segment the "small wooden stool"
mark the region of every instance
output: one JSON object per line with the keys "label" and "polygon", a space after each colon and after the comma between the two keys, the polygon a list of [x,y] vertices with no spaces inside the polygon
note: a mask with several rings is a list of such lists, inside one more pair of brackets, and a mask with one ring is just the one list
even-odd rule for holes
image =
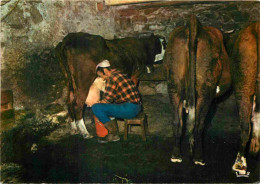
{"label": "small wooden stool", "polygon": [[146,141],[146,135],[148,126],[147,125],[147,121],[146,114],[142,112],[140,112],[135,118],[129,119],[124,119],[125,124],[124,127],[124,140],[127,140],[128,136],[128,129],[129,125],[139,125],[141,126],[142,136],[143,141]]}

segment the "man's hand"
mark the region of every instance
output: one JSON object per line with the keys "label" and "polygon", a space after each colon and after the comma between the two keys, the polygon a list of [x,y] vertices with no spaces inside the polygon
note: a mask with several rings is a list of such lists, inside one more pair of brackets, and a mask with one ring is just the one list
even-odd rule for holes
{"label": "man's hand", "polygon": [[100,103],[109,103],[104,99],[99,102]]}

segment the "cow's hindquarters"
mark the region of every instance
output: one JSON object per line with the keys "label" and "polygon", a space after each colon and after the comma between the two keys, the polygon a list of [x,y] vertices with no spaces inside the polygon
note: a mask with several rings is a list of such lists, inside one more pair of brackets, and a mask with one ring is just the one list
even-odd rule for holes
{"label": "cow's hindquarters", "polygon": [[252,122],[253,125],[252,130],[252,137],[250,145],[250,153],[254,155],[256,155],[259,153],[260,149],[260,23],[259,23],[255,25],[256,40],[257,46],[257,53],[256,51],[257,57],[257,66],[256,85],[256,90],[253,103]]}
{"label": "cow's hindquarters", "polygon": [[[258,74],[257,70],[258,66],[257,43],[257,38],[253,30],[251,25],[240,32],[238,38],[235,43],[233,54],[233,78],[235,90],[235,94],[239,113],[239,118],[241,133],[241,143],[238,155],[232,169],[243,173],[247,170],[246,156],[247,150],[246,150],[248,142],[250,141],[250,134],[252,126],[250,126],[252,113],[254,117],[253,107],[254,97],[256,93],[256,87],[257,81],[256,81]],[[251,147],[252,146],[256,140],[255,138],[251,143]],[[255,125],[253,121],[253,126]]]}
{"label": "cow's hindquarters", "polygon": [[85,138],[90,138],[92,137],[86,128],[83,118],[83,107],[85,103],[86,98],[91,85],[94,80],[95,76],[95,63],[92,61],[87,53],[83,53],[81,54],[77,53],[74,49],[68,49],[67,52],[67,60],[70,73],[71,81],[71,85],[69,102],[68,103],[71,108],[73,111],[73,116],[75,119],[76,124],[80,132],[83,136]]}

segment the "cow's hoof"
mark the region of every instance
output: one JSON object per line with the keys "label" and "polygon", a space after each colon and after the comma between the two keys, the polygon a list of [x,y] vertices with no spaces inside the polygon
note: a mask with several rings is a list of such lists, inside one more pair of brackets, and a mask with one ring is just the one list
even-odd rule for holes
{"label": "cow's hoof", "polygon": [[205,162],[204,162],[201,160],[194,160],[194,163],[197,165],[205,166],[206,165]]}
{"label": "cow's hoof", "polygon": [[246,158],[242,156],[240,156],[239,152],[236,159],[236,160],[233,166],[232,165],[232,170],[238,172],[240,173],[238,174],[246,174],[247,167]]}
{"label": "cow's hoof", "polygon": [[183,159],[172,156],[170,160],[172,161],[170,162],[177,163],[181,163],[183,161],[181,160]]}
{"label": "cow's hoof", "polygon": [[93,138],[93,136],[89,134],[86,134],[84,135],[83,136],[84,139],[89,139]]}

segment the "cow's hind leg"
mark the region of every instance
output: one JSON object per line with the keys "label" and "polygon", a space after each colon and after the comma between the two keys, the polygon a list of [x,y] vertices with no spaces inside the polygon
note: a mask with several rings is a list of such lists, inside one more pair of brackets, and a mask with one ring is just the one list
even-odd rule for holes
{"label": "cow's hind leg", "polygon": [[237,156],[236,160],[232,168],[235,171],[241,172],[239,173],[244,174],[246,173],[247,166],[246,159],[245,153],[246,155],[246,147],[250,137],[250,119],[252,111],[252,102],[251,97],[246,94],[242,94],[242,95],[236,98],[238,99],[237,101],[239,113],[239,117],[241,133],[241,140],[239,152]]}
{"label": "cow's hind leg", "polygon": [[211,102],[210,98],[208,98],[205,96],[202,98],[197,99],[196,112],[196,121],[194,129],[194,149],[193,156],[194,162],[195,164],[204,166],[205,165],[204,154],[204,136],[206,132],[205,127],[205,119],[210,107]]}
{"label": "cow's hind leg", "polygon": [[250,153],[258,155],[256,154],[259,152],[260,148],[260,24],[258,23],[256,28],[257,32],[257,52],[254,53],[257,53],[257,62],[256,60],[257,66],[256,87],[256,91],[254,100],[254,104],[252,116],[252,121],[253,125],[252,129],[252,137],[250,147]]}
{"label": "cow's hind leg", "polygon": [[181,141],[183,122],[182,117],[182,113],[183,105],[178,94],[175,93],[170,95],[170,99],[172,104],[172,109],[173,119],[174,129],[173,131],[175,132],[174,135],[175,136],[173,148],[173,153],[171,157],[171,162],[175,163],[179,163],[182,162],[181,149]]}
{"label": "cow's hind leg", "polygon": [[[257,50],[258,54],[257,61],[257,67],[258,67],[256,79],[256,90],[253,103],[252,121],[253,125],[252,130],[252,137],[250,147],[250,153],[256,156],[260,149],[260,38],[258,38],[258,44]],[[258,37],[260,36],[260,23],[258,26]]]}
{"label": "cow's hind leg", "polygon": [[76,98],[76,99],[73,104],[74,105],[76,120],[76,124],[79,130],[81,135],[82,135],[84,139],[88,139],[93,137],[88,131],[85,125],[83,118],[83,107],[85,100],[85,99]]}
{"label": "cow's hind leg", "polygon": [[73,103],[74,95],[72,91],[69,91],[68,100],[68,112],[70,119],[71,117],[70,121],[71,131],[72,134],[76,134],[77,132],[77,128],[75,118],[76,120],[75,112],[73,107]]}

